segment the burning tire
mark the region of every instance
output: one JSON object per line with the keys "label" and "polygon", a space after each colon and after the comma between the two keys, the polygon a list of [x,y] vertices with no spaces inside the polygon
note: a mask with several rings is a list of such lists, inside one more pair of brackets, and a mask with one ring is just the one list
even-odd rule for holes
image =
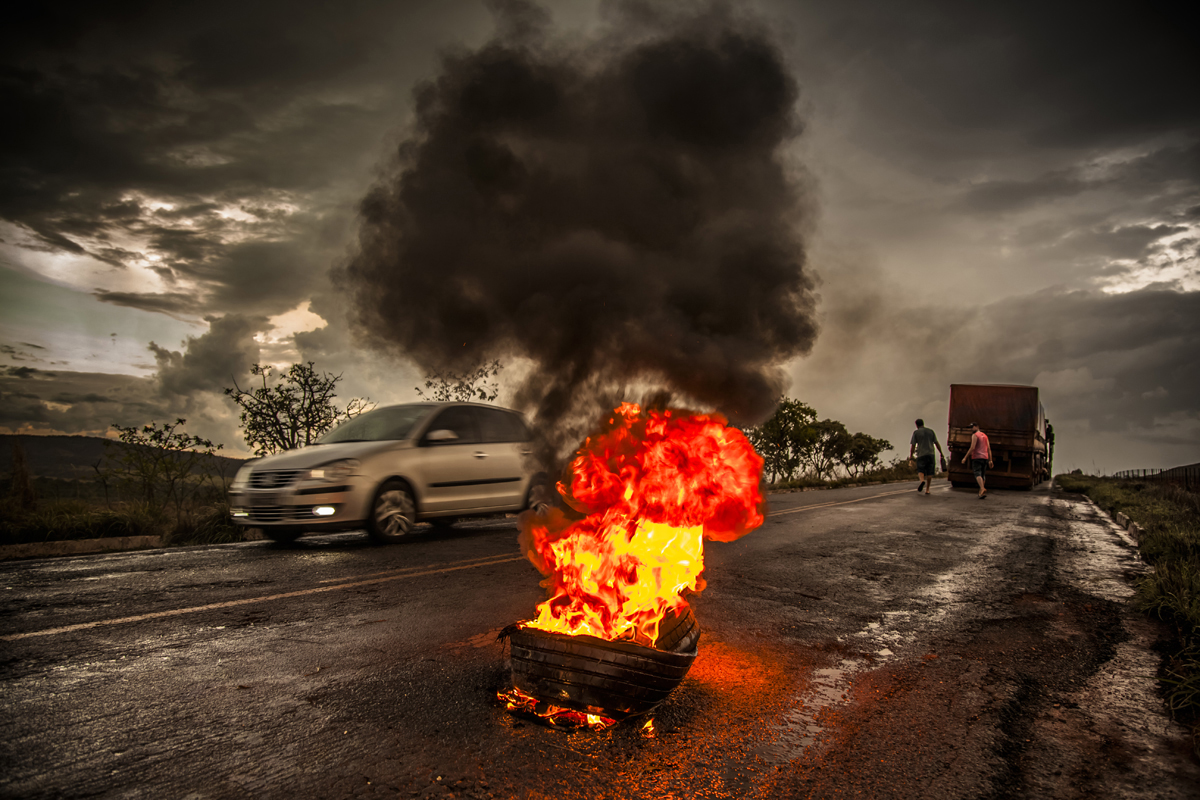
{"label": "burning tire", "polygon": [[541,701],[587,713],[620,719],[648,712],[664,700],[686,675],[696,656],[701,629],[689,606],[680,613],[667,616],[660,627],[658,643],[663,649],[626,642],[613,642],[590,636],[573,636],[520,627],[510,635],[513,680],[516,688]]}

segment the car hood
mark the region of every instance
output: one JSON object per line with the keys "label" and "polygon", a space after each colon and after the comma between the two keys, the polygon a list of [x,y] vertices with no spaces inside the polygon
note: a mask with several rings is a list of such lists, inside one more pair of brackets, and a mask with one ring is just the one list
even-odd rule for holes
{"label": "car hood", "polygon": [[313,445],[264,457],[248,464],[253,470],[298,469],[311,468],[337,460],[349,458],[362,459],[385,450],[392,450],[412,447],[412,442],[407,440],[385,440],[383,441],[343,442],[324,445]]}

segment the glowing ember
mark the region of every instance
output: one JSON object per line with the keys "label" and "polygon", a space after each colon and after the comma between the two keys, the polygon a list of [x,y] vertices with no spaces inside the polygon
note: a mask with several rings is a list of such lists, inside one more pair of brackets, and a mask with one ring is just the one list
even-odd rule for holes
{"label": "glowing ember", "polygon": [[506,692],[498,692],[497,698],[506,705],[507,710],[520,714],[536,716],[552,727],[575,728],[585,727],[597,731],[604,730],[616,724],[616,720],[597,714],[587,713],[550,704],[528,695],[516,687]]}
{"label": "glowing ember", "polygon": [[601,431],[587,439],[572,462],[569,486],[560,481],[557,488],[568,505],[585,517],[572,520],[558,508],[526,520],[522,540],[525,552],[546,578],[549,599],[538,606],[538,617],[523,626],[570,635],[589,635],[608,640],[628,639],[653,645],[664,614],[685,605],[684,592],[703,590],[703,539],[731,541],[762,524],[763,499],[760,488],[762,461],[744,435],[716,414],[697,414],[676,410],[644,410],[626,402],[615,410]]}

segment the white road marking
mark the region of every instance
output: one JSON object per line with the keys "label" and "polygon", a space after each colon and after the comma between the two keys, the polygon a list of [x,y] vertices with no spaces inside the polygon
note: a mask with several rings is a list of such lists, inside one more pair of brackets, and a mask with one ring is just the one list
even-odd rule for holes
{"label": "white road marking", "polygon": [[[356,580],[352,578],[326,579],[320,583],[332,584],[296,591],[248,598],[119,618],[91,622],[14,634],[0,635],[0,641],[12,641],[39,636],[54,635],[110,625],[115,625],[265,602],[410,578],[525,560],[525,555],[501,556],[434,569],[409,568],[369,574],[365,580]],[[766,517],[775,517],[817,509],[863,502],[889,496],[908,493],[914,490],[905,489],[853,500],[824,503],[768,513]]]}
{"label": "white road marking", "polygon": [[[400,576],[413,571],[423,569],[419,566],[397,569],[333,579],[325,579],[317,582],[322,584],[329,583],[337,583],[365,578],[390,575]],[[503,563],[514,559],[510,554],[474,559],[457,563],[468,566],[481,566],[493,563]]]}
{"label": "white road marking", "polygon": [[915,493],[915,491],[910,489],[905,489],[853,500],[835,502],[831,502],[800,507],[776,512],[770,512],[765,516],[772,517],[803,512],[816,509],[849,504],[863,502],[893,495]]}
{"label": "white road marking", "polygon": [[0,641],[13,641],[38,636],[54,635],[110,625],[122,624],[264,602],[387,582],[407,578],[458,571],[497,564],[526,560],[524,554],[495,560],[475,561],[454,566],[423,570],[416,568],[411,571],[363,580],[359,580],[271,595],[246,598],[185,608],[174,609],[126,617],[91,622],[0,636]]}

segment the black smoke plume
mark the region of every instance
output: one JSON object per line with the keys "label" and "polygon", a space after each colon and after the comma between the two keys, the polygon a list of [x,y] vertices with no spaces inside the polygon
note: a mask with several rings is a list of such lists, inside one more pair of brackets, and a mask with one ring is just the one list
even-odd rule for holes
{"label": "black smoke plume", "polygon": [[340,274],[355,296],[356,320],[367,341],[411,358],[428,371],[463,370],[496,358],[526,358],[533,365],[513,404],[533,412],[539,428],[561,437],[550,445],[574,444],[575,423],[593,416],[632,388],[668,390],[688,403],[726,413],[735,422],[756,422],[770,414],[786,383],[781,364],[810,350],[816,334],[812,277],[806,272],[802,234],[812,216],[800,182],[781,162],[781,148],[801,132],[794,110],[799,90],[764,28],[725,7],[625,2],[606,6],[609,28],[586,41],[555,34],[541,8],[525,2],[493,3],[498,32],[478,50],[445,55],[439,75],[415,89],[415,128],[384,177],[362,202],[359,249]]}

